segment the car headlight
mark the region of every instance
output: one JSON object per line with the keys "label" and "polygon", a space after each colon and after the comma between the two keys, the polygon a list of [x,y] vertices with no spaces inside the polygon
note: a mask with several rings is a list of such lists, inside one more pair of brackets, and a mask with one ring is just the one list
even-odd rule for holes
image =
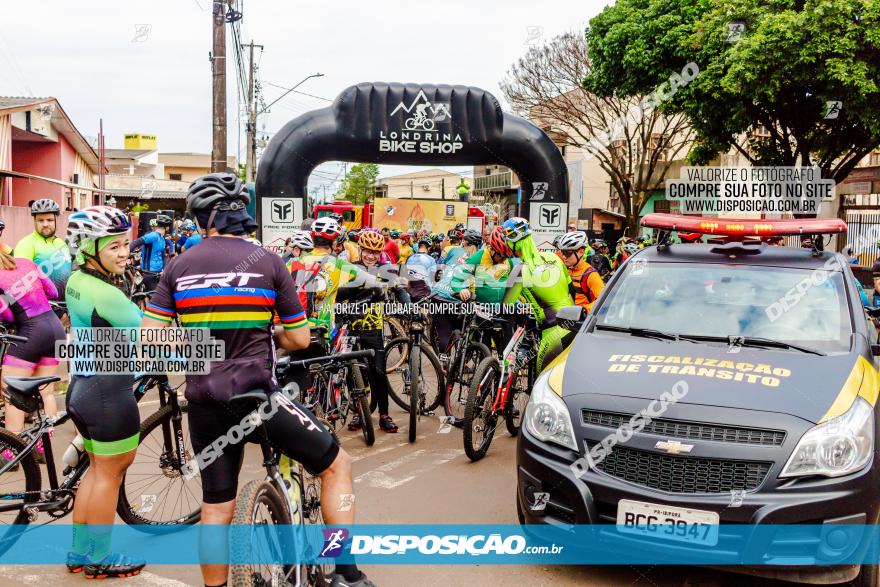
{"label": "car headlight", "polygon": [[568,409],[564,402],[550,387],[549,380],[554,368],[546,371],[536,380],[528,403],[526,407],[524,418],[526,427],[530,434],[541,441],[555,443],[575,451],[578,450]]}
{"label": "car headlight", "polygon": [[857,397],[850,409],[843,414],[808,430],[800,440],[779,477],[791,477],[813,475],[836,477],[852,473],[864,467],[873,456],[874,436],[874,408],[862,397]]}

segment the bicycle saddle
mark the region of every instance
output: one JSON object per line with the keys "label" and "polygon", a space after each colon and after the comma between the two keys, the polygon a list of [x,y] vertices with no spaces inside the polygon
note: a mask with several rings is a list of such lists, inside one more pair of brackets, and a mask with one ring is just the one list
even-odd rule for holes
{"label": "bicycle saddle", "polygon": [[250,410],[256,407],[258,404],[269,400],[269,392],[263,389],[255,389],[248,392],[236,395],[229,400],[230,405],[236,408]]}
{"label": "bicycle saddle", "polygon": [[44,377],[7,377],[3,380],[6,386],[5,392],[11,404],[19,409],[26,412],[33,412],[38,410],[43,404],[39,391],[44,386],[54,382],[60,381],[60,377],[56,376],[46,376]]}
{"label": "bicycle saddle", "polygon": [[56,376],[44,376],[42,377],[5,377],[3,380],[9,390],[17,392],[25,396],[32,396],[38,393],[39,389],[51,383],[60,381],[60,377]]}

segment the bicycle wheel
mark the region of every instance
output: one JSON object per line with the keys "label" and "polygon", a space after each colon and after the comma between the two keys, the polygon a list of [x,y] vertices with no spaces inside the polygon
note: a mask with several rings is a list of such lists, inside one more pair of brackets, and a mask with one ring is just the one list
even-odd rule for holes
{"label": "bicycle wheel", "polygon": [[[444,380],[439,359],[433,349],[425,342],[421,346],[420,369],[422,381],[420,388],[425,395],[424,410],[429,411],[435,410],[442,404],[444,397]],[[410,367],[408,359],[404,364],[388,373],[389,385],[389,394],[392,400],[405,411],[409,413],[410,405],[409,391],[410,387]],[[398,338],[386,344],[386,356],[392,356],[398,357],[403,353],[407,354],[410,343],[409,338]]]}
{"label": "bicycle wheel", "polygon": [[410,340],[405,337],[398,337],[386,344],[385,348],[386,356],[386,371],[389,381],[389,397],[404,411],[409,411],[408,383],[409,371],[408,360]]}
{"label": "bicycle wheel", "polygon": [[531,365],[518,373],[509,392],[505,408],[505,421],[508,432],[511,436],[517,436],[521,423],[522,417],[529,399],[533,381],[533,370]]}
{"label": "bicycle wheel", "polygon": [[446,392],[444,396],[444,408],[446,415],[452,418],[453,425],[461,425],[463,418],[471,381],[476,368],[484,359],[490,356],[491,352],[487,346],[481,343],[474,342],[469,344],[463,353],[456,357],[455,363],[450,369],[446,378]]}
{"label": "bicycle wheel", "polygon": [[[289,547],[281,537],[281,533],[275,534],[264,531],[267,525],[284,526],[291,524],[289,514],[282,498],[272,484],[264,480],[255,480],[248,483],[241,491],[236,500],[236,505],[232,524],[241,527],[251,526],[253,533],[250,540],[232,540],[233,559],[239,561],[253,561],[267,558],[266,554],[271,553],[273,560],[281,560],[282,553],[290,552]],[[262,587],[268,585],[283,585],[292,569],[292,565],[254,563],[231,564],[230,585],[236,587]]]}
{"label": "bicycle wheel", "polygon": [[[202,496],[201,481],[198,475],[187,481],[187,470],[182,467],[191,461],[195,456],[185,424],[186,419],[181,420],[180,432],[184,450],[182,458],[178,451],[178,444],[172,419],[172,405],[166,405],[143,422],[140,429],[140,440],[134,462],[127,470],[120,489],[117,507],[117,513],[123,521],[146,533],[168,532],[169,526],[197,523],[200,519],[200,508]],[[179,404],[184,415],[188,410],[185,400]]]}
{"label": "bicycle wheel", "polygon": [[465,452],[469,459],[474,462],[483,458],[488,450],[494,434],[498,416],[492,415],[492,409],[500,377],[500,365],[493,356],[485,359],[476,369],[469,392],[463,423],[463,439]]}
{"label": "bicycle wheel", "polygon": [[[21,509],[12,510],[0,513],[0,556],[4,553],[15,543],[31,520],[23,508],[26,504],[38,502],[41,485],[40,471],[32,452],[20,461],[17,469],[6,471],[0,478],[0,501],[4,506],[21,505]],[[9,456],[15,457],[25,450],[26,444],[19,436],[0,427],[0,469],[7,464]]]}
{"label": "bicycle wheel", "polygon": [[361,431],[367,446],[372,446],[375,441],[375,432],[371,412],[370,400],[366,393],[366,388],[361,370],[355,361],[352,361],[349,366],[350,371],[354,388],[358,390],[358,397],[356,401],[352,398],[354,406],[351,410],[360,417],[361,423]]}

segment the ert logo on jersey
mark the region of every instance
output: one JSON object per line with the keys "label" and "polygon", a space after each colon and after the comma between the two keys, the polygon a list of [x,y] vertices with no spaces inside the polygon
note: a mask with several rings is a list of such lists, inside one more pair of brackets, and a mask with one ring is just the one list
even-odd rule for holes
{"label": "ert logo on jersey", "polygon": [[200,274],[183,276],[177,280],[176,285],[177,291],[206,288],[241,287],[246,285],[251,277],[263,277],[263,274],[230,272],[228,273]]}

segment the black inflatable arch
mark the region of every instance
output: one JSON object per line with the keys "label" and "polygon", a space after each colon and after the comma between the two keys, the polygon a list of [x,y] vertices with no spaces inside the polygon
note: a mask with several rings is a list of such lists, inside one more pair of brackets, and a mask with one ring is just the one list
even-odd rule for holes
{"label": "black inflatable arch", "polygon": [[566,203],[568,199],[567,167],[559,150],[543,131],[525,119],[502,111],[496,97],[480,88],[457,85],[431,85],[388,83],[360,83],[343,91],[329,107],[309,112],[290,121],[272,138],[259,165],[256,184],[257,199],[282,197],[301,198],[305,207],[309,174],[321,163],[334,160],[403,165],[434,165],[449,166],[499,164],[510,167],[519,175],[526,217],[530,201]]}

